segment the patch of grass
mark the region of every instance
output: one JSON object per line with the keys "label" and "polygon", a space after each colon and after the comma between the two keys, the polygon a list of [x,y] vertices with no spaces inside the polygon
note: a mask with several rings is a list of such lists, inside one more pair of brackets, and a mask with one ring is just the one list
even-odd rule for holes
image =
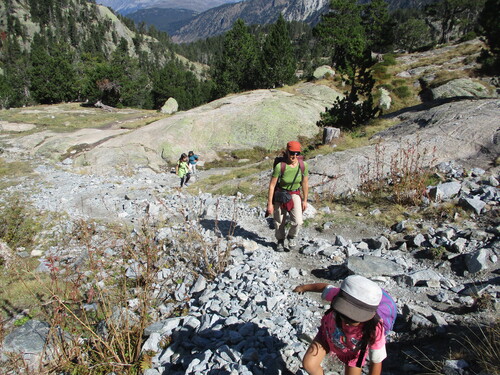
{"label": "patch of grass", "polygon": [[413,93],[412,93],[411,89],[407,86],[398,86],[400,87],[396,87],[393,91],[397,97],[401,99],[405,99],[411,97]]}
{"label": "patch of grass", "polygon": [[380,63],[386,66],[397,65],[396,55],[391,53],[390,53],[383,55],[383,61],[384,62]]}
{"label": "patch of grass", "polygon": [[31,175],[33,172],[33,168],[31,164],[27,162],[22,161],[18,161],[8,162],[1,158],[0,159],[0,189],[4,189],[8,187],[16,184],[16,179],[20,177]]}
{"label": "patch of grass", "polygon": [[255,185],[255,181],[251,180],[248,180],[240,182],[231,184],[225,184],[217,188],[212,191],[213,194],[231,196],[236,196],[237,193],[241,193],[245,195],[255,195],[259,198],[262,198],[267,192],[267,186],[264,187],[266,189],[256,190]]}
{"label": "patch of grass", "polygon": [[499,365],[500,361],[500,320],[498,318],[488,326],[478,326],[477,329],[470,329],[470,333],[465,338],[463,345],[466,350],[471,356],[474,361],[477,362],[486,373],[494,375],[500,375],[500,369]]}
{"label": "patch of grass", "polygon": [[265,149],[261,147],[255,147],[251,149],[245,149],[235,150],[228,152],[219,152],[217,160],[206,162],[204,166],[205,169],[218,168],[237,167],[243,164],[248,164],[257,162],[262,160],[266,158],[266,157],[274,159],[275,152]]}
{"label": "patch of grass", "polygon": [[408,69],[416,68],[431,65],[442,65],[455,58],[465,56],[478,54],[485,45],[481,43],[463,43],[454,47],[445,52],[437,53],[430,57],[424,58],[410,65],[411,66],[406,68]]}
{"label": "patch of grass", "polygon": [[33,106],[26,108],[14,108],[7,110],[2,110],[0,113],[2,120],[15,123],[29,123],[37,125],[37,128],[23,134],[34,133],[44,130],[49,130],[63,132],[73,131],[85,128],[112,128],[110,127],[132,129],[141,127],[159,119],[167,117],[167,115],[151,110],[127,109],[116,109],[116,111],[108,112],[98,108],[81,106],[80,103],[63,103],[54,105],[43,105]]}
{"label": "patch of grass", "polygon": [[0,268],[0,284],[3,286],[0,289],[0,317],[5,320],[12,319],[24,312],[29,312],[29,316],[34,318],[39,317],[39,301],[33,297],[34,295],[41,296],[46,296],[45,292],[47,284],[51,282],[48,275],[40,274],[36,278],[33,273],[40,263],[37,259],[29,258],[18,258],[15,263],[15,267],[10,267],[12,269]]}
{"label": "patch of grass", "polygon": [[401,79],[399,78],[397,79],[393,79],[391,82],[392,85],[395,86],[399,86],[404,85],[406,84],[406,80],[405,79]]}
{"label": "patch of grass", "polygon": [[453,80],[461,78],[469,78],[469,75],[464,71],[457,71],[441,70],[437,72],[436,71],[435,79],[430,82],[429,86],[430,88],[434,88],[442,85]]}
{"label": "patch of grass", "polygon": [[[312,196],[313,205],[327,206],[332,210],[332,214],[319,215],[314,221],[315,228],[322,228],[324,223],[332,221],[337,224],[350,226],[361,223],[365,223],[370,226],[374,224],[388,228],[396,222],[403,220],[408,218],[408,208],[394,203],[388,200],[386,196],[374,197],[361,194],[358,194],[347,197],[327,196]],[[370,214],[375,208],[379,209],[381,213],[375,216]]]}
{"label": "patch of grass", "polygon": [[398,122],[396,119],[376,119],[366,125],[348,132],[343,132],[341,136],[336,143],[337,147],[333,151],[344,151],[350,149],[358,148],[372,144],[377,141],[371,139],[371,137],[377,133],[386,129],[394,125]]}
{"label": "patch of grass", "polygon": [[34,244],[35,238],[42,228],[40,222],[41,215],[32,207],[26,203],[26,198],[19,196],[12,196],[5,202],[0,205],[2,213],[0,216],[0,238],[7,243],[10,247],[14,249],[18,247],[30,247]]}
{"label": "patch of grass", "polygon": [[421,211],[421,214],[424,219],[434,221],[438,223],[445,221],[460,222],[470,217],[470,214],[462,208],[458,206],[453,202],[444,202],[438,205],[432,205],[428,207]]}

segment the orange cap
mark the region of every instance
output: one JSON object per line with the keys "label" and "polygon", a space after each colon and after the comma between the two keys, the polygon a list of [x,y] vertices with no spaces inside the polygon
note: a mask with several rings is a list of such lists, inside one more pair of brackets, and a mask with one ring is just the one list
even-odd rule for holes
{"label": "orange cap", "polygon": [[295,152],[301,152],[301,145],[299,142],[295,141],[291,141],[287,143],[287,150]]}

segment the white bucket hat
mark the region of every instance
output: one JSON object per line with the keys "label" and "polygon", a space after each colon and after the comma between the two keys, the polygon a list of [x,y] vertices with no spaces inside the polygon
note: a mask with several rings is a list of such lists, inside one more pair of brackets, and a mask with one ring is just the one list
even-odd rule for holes
{"label": "white bucket hat", "polygon": [[352,275],[343,280],[341,285],[339,294],[334,299],[332,305],[333,309],[344,315],[354,321],[359,322],[364,322],[372,319],[376,312],[382,298],[382,290],[376,283],[360,275]]}

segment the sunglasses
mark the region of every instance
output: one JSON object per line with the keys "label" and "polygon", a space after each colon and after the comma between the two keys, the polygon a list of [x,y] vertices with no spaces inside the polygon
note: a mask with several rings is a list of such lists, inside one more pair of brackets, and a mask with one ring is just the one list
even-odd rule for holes
{"label": "sunglasses", "polygon": [[302,153],[300,152],[298,152],[288,151],[289,155],[293,155],[298,156]]}

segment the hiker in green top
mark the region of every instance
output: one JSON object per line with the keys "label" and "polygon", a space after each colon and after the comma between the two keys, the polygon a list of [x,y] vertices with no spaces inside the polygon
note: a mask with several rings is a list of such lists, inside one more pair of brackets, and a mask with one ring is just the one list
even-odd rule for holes
{"label": "hiker in green top", "polygon": [[190,179],[190,171],[188,163],[189,161],[188,156],[184,153],[182,153],[177,164],[176,169],[176,173],[180,179],[180,185],[181,189],[184,186],[188,187],[188,183]]}
{"label": "hiker in green top", "polygon": [[[287,149],[282,158],[275,164],[269,186],[268,199],[266,212],[266,216],[273,215],[275,230],[275,236],[277,240],[276,251],[285,251],[284,242],[286,237],[288,240],[288,250],[295,250],[297,247],[297,237],[299,230],[303,223],[302,213],[307,209],[308,189],[308,177],[309,171],[308,164],[303,161],[301,154],[301,144],[296,141],[291,141],[287,143]],[[289,213],[291,226],[287,234],[285,233],[286,219]]]}

